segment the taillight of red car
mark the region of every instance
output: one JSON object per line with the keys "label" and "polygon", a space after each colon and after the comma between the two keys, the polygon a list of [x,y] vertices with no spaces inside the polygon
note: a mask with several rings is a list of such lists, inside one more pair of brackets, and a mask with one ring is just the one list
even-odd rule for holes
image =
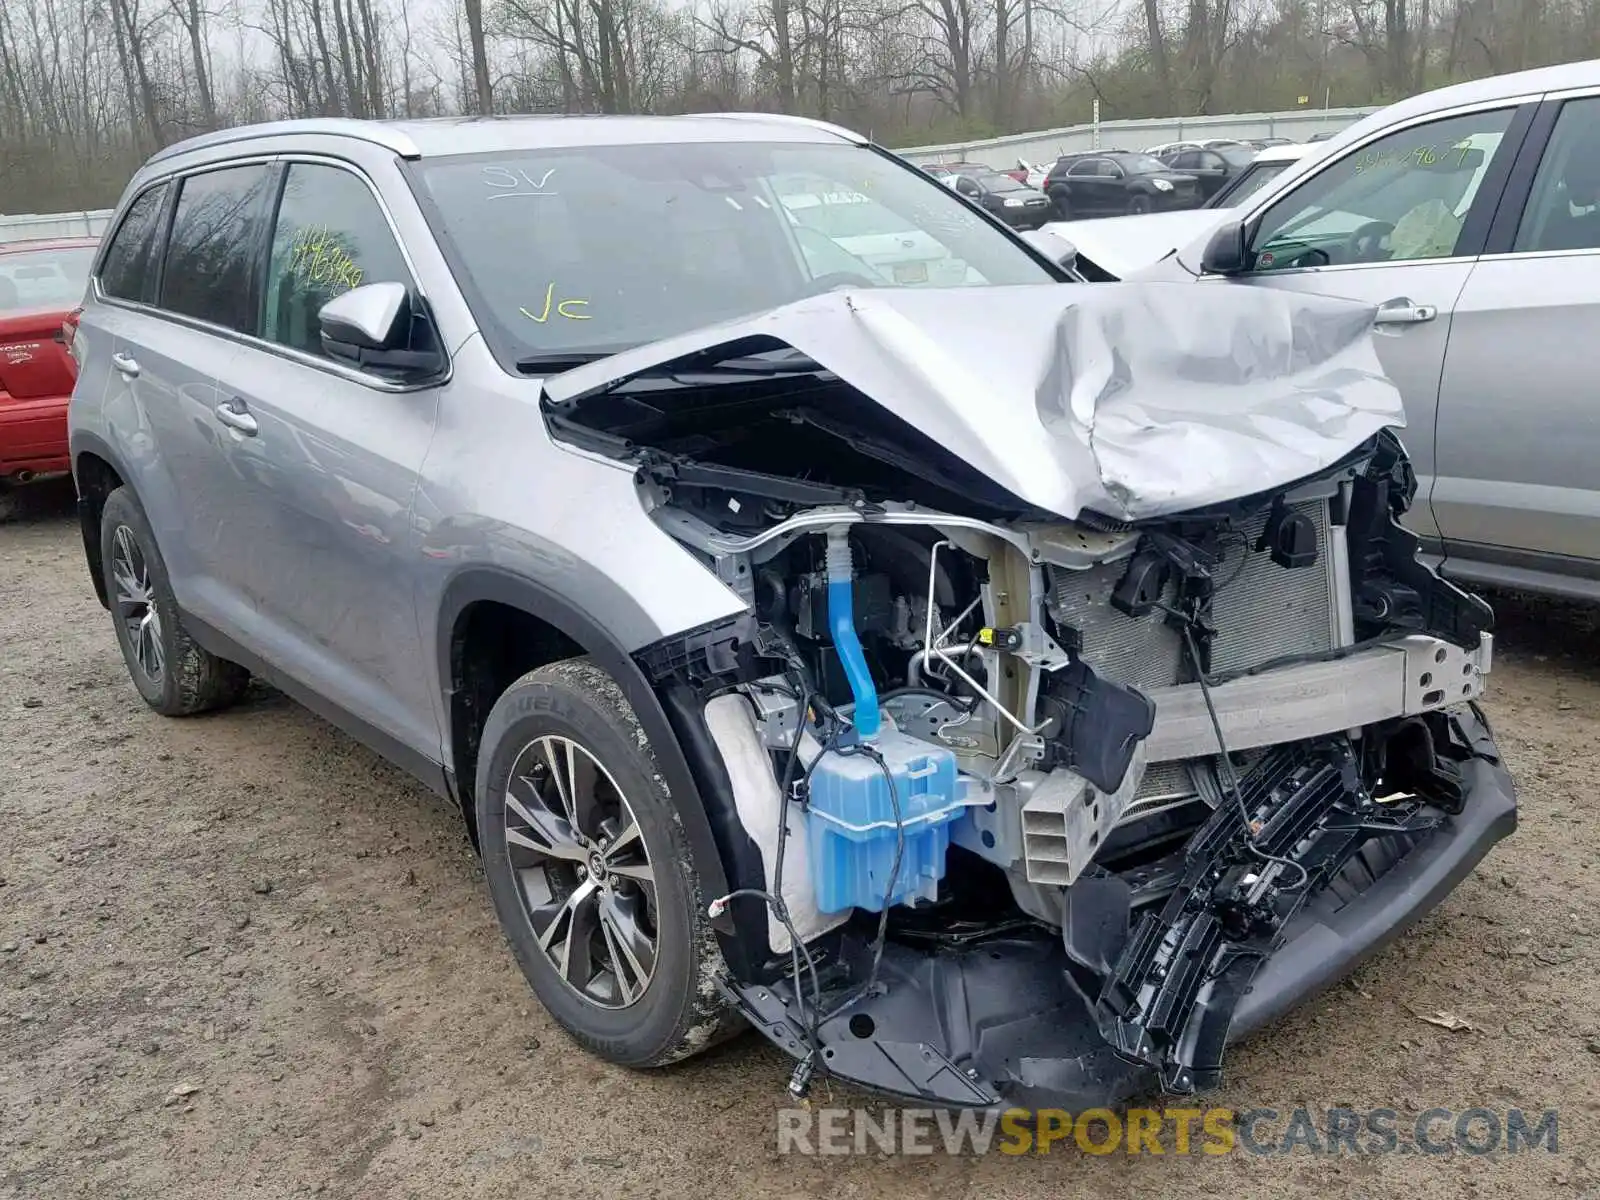
{"label": "taillight of red car", "polygon": [[1024,168],[1019,167],[1002,172],[1017,182],[1027,184],[1028,171]]}
{"label": "taillight of red car", "polygon": [[75,368],[81,365],[76,344],[76,337],[82,312],[81,306],[69,311],[65,316],[62,323],[59,339],[64,345],[73,361]]}

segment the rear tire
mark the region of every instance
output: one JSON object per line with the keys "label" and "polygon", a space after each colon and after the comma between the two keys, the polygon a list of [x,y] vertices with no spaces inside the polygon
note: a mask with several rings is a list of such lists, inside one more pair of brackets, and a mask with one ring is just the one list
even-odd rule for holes
{"label": "rear tire", "polygon": [[167,570],[147,519],[131,490],[123,485],[110,493],[103,508],[100,531],[102,572],[119,645],[132,682],[146,703],[164,716],[186,716],[226,706],[240,699],[250,679],[245,668],[211,654],[195,642],[183,626]]}
{"label": "rear tire", "polygon": [[477,824],[487,882],[504,934],[527,981],[551,1015],[578,1043],[603,1059],[630,1067],[657,1067],[691,1056],[740,1027],[714,983],[725,967],[707,912],[707,903],[679,815],[646,737],[619,685],[588,659],[573,659],[538,668],[513,683],[493,705],[482,735],[476,782]]}
{"label": "rear tire", "polygon": [[1050,195],[1054,214],[1054,219],[1060,221],[1072,220],[1070,198],[1064,190]]}

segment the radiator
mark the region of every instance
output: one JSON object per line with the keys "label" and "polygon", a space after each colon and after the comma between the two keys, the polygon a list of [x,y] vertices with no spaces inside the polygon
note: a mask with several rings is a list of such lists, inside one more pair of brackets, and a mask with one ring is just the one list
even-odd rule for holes
{"label": "radiator", "polygon": [[[1335,645],[1336,618],[1333,597],[1334,568],[1327,501],[1318,499],[1289,506],[1310,518],[1318,536],[1318,559],[1314,566],[1289,570],[1274,563],[1267,552],[1253,549],[1268,519],[1261,513],[1227,536],[1224,560],[1215,573],[1218,587],[1212,607],[1216,636],[1212,648],[1212,672],[1227,673],[1252,668],[1277,657],[1325,652]],[[1125,560],[1078,571],[1054,570],[1053,616],[1080,632],[1083,658],[1103,677],[1142,689],[1167,687],[1190,679],[1181,635],[1159,611],[1134,620],[1110,607],[1110,597],[1127,568]],[[1163,599],[1172,604],[1176,585],[1171,583]]]}
{"label": "radiator", "polygon": [[[1326,499],[1296,503],[1289,507],[1309,517],[1316,531],[1318,550],[1316,565],[1288,570],[1274,563],[1268,553],[1254,548],[1269,516],[1263,512],[1227,535],[1225,559],[1214,575],[1220,587],[1213,599],[1212,671],[1219,674],[1246,670],[1283,656],[1325,653],[1336,645],[1337,620],[1334,595],[1337,573],[1330,547],[1331,527]],[[1134,620],[1111,608],[1109,598],[1128,567],[1124,561],[1078,571],[1056,569],[1053,580],[1052,615],[1080,633],[1083,658],[1107,679],[1145,690],[1163,689],[1192,679],[1181,636],[1160,611]],[[1216,779],[1210,759],[1152,762],[1121,822],[1137,820],[1200,796],[1215,804]],[[1174,601],[1175,585],[1170,585],[1163,599]]]}

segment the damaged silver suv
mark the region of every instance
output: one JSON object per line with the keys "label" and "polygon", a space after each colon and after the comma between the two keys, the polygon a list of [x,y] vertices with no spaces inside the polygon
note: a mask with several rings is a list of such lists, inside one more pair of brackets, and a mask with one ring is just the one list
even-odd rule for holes
{"label": "damaged silver suv", "polygon": [[846,131],[796,119],[717,117],[412,123],[299,122],[216,133],[160,152],[131,182],[100,254],[73,347],[81,368],[69,419],[85,552],[136,688],[151,708],[174,717],[226,705],[259,675],[413,772],[461,807],[512,951],[538,997],[581,1044],[611,1061],[644,1067],[679,1060],[747,1021],[796,1058],[795,1093],[822,1073],[925,1104],[1087,1106],[1160,1089],[1183,1094],[1217,1084],[1225,1046],[1341,975],[1447,894],[1517,819],[1513,789],[1476,703],[1491,665],[1490,609],[1421,565],[1401,518],[1414,497],[1397,392],[1380,372],[1364,305],[1286,293],[1146,284],[1088,285],[938,182]]}

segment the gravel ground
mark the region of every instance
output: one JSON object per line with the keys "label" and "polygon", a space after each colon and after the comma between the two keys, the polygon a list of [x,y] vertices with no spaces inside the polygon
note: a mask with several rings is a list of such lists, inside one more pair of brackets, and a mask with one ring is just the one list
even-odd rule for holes
{"label": "gravel ground", "polygon": [[[1600,1086],[1600,832],[1592,810],[1599,759],[1600,635],[1594,613],[1500,596],[1501,637],[1488,708],[1521,789],[1523,827],[1417,930],[1340,986],[1235,1050],[1218,1103],[1232,1107],[1559,1108],[1559,1151],[1487,1155],[1094,1157],[1059,1147],[1048,1156],[824,1158],[777,1154],[775,1111],[786,1104],[787,1060],[749,1034],[670,1072],[638,1074],[596,1062],[573,1047],[531,998],[501,942],[481,877],[453,814],[400,773],[291,702],[262,688],[242,707],[218,716],[170,722],[148,712],[126,679],[108,619],[91,596],[66,488],[29,492],[23,516],[0,535],[0,1071],[0,1195],[182,1198],[252,1196],[914,1196],[1287,1197],[1600,1196]],[[1471,1023],[1454,1033],[1419,1019],[1441,1011]]]}

